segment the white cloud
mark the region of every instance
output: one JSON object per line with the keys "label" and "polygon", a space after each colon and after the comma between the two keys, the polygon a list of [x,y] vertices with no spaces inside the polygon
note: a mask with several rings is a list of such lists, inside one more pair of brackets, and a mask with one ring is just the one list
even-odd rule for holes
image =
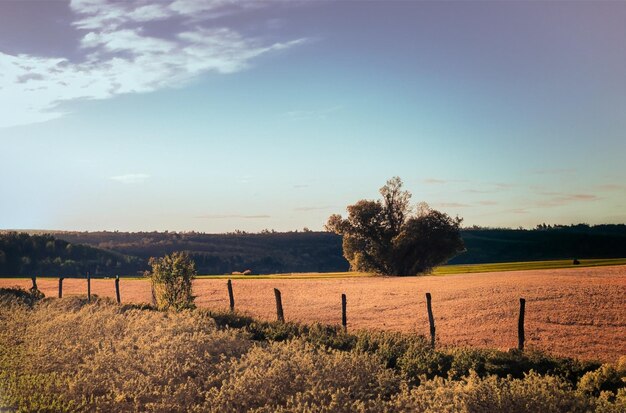
{"label": "white cloud", "polygon": [[151,177],[150,175],[142,173],[138,173],[136,174],[129,174],[114,176],[110,177],[110,179],[124,184],[139,184],[144,182]]}
{"label": "white cloud", "polygon": [[104,29],[113,30],[128,24],[162,20],[170,18],[185,18],[193,21],[214,18],[234,13],[243,9],[252,9],[262,7],[268,4],[272,0],[258,1],[224,0],[163,0],[156,2],[149,0],[122,1],[116,0],[71,0],[70,7],[78,15],[82,17],[72,24],[81,29]]}
{"label": "white cloud", "polygon": [[226,214],[208,214],[204,215],[200,215],[195,218],[202,219],[267,219],[272,217],[266,214],[252,215],[227,214]]}
{"label": "white cloud", "polygon": [[111,32],[90,32],[81,39],[81,47],[89,49],[100,48],[106,51],[111,52],[127,51],[134,55],[140,56],[146,54],[157,53],[166,53],[172,51],[177,45],[176,43],[168,40],[151,37],[146,37],[141,35],[139,30],[124,29]]}
{"label": "white cloud", "polygon": [[[242,7],[239,3],[224,0],[202,1],[177,1],[150,3],[146,1],[130,2],[114,2],[103,0],[72,0],[71,7],[79,18],[72,24],[79,29],[90,29],[80,39],[80,47],[87,55],[80,61],[71,61],[62,57],[42,57],[23,54],[13,55],[0,52],[0,107],[4,108],[0,121],[0,128],[45,121],[60,117],[67,112],[61,108],[63,103],[83,99],[87,100],[106,99],[122,94],[151,92],[159,89],[183,85],[190,80],[206,73],[232,73],[245,69],[254,58],[272,51],[282,50],[303,43],[303,39],[281,42],[268,43],[256,38],[247,37],[232,29],[224,27],[207,28],[195,23],[199,17]],[[191,19],[196,26],[182,25],[180,29],[166,38],[146,35],[143,25],[147,21],[161,20],[174,17]]]}
{"label": "white cloud", "polygon": [[326,119],[335,112],[342,110],[344,106],[338,105],[330,107],[316,110],[299,110],[286,112],[285,115],[292,120],[322,120]]}

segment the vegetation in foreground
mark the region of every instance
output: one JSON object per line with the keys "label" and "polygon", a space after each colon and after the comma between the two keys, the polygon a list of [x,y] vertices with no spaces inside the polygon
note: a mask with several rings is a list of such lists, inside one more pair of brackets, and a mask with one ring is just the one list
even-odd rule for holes
{"label": "vegetation in foreground", "polygon": [[96,299],[89,303],[82,297],[39,300],[24,290],[0,289],[0,408],[21,411],[243,411],[270,412],[276,411],[379,412],[621,412],[626,410],[626,357],[614,365],[547,357],[541,354],[453,348],[433,350],[422,337],[395,333],[367,332],[348,334],[334,327],[260,322],[240,315],[196,310],[161,312],[147,306],[119,306],[108,300]]}

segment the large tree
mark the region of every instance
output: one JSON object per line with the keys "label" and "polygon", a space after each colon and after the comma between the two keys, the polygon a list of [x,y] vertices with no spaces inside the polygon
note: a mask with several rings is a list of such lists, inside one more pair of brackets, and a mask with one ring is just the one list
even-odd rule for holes
{"label": "large tree", "polygon": [[330,216],[326,225],[327,230],[343,236],[343,252],[353,271],[362,271],[388,275],[415,275],[430,272],[434,267],[444,263],[465,249],[460,233],[461,217],[453,218],[422,203],[416,208],[412,208],[410,204],[411,193],[402,189],[402,181],[398,176],[389,180],[380,190],[382,200],[361,200],[347,207],[348,216],[345,220],[341,215],[335,214]]}

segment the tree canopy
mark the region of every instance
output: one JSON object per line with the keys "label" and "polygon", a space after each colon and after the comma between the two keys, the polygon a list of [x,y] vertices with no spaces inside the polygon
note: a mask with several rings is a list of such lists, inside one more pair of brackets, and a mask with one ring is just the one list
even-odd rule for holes
{"label": "tree canopy", "polygon": [[9,232],[0,234],[0,276],[16,276],[20,275],[35,276],[72,276],[85,275],[88,271],[93,275],[136,274],[145,266],[141,259],[117,252],[104,250],[85,245],[71,243],[64,240],[57,239],[50,234],[30,235],[26,233]]}
{"label": "tree canopy", "polygon": [[345,220],[341,215],[335,214],[330,216],[326,225],[327,230],[343,236],[343,253],[353,270],[389,275],[415,275],[429,272],[436,266],[443,264],[464,250],[464,245],[460,231],[461,217],[453,218],[446,214],[431,208],[424,202],[414,208],[410,205],[411,193],[402,189],[403,183],[399,177],[393,177],[380,190],[381,200],[361,200],[347,207],[348,216]]}

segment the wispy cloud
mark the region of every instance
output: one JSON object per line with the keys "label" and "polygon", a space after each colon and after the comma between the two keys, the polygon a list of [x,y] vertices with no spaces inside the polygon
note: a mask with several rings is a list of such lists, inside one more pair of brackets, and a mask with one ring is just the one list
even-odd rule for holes
{"label": "wispy cloud", "polygon": [[577,202],[595,201],[599,199],[599,197],[593,194],[568,194],[556,192],[540,192],[539,195],[546,196],[550,197],[547,199],[541,200],[536,203],[536,206],[541,207],[554,207],[561,206]]}
{"label": "wispy cloud", "polygon": [[616,184],[602,184],[597,187],[598,189],[608,191],[615,191],[626,190],[626,185]]}
{"label": "wispy cloud", "polygon": [[227,214],[207,214],[205,215],[196,216],[196,218],[203,219],[264,219],[271,218],[271,216],[263,214],[259,215],[249,215]]}
{"label": "wispy cloud", "polygon": [[443,184],[447,183],[447,181],[442,179],[430,178],[422,180],[423,183],[430,184]]}
{"label": "wispy cloud", "polygon": [[537,169],[530,171],[534,174],[543,175],[569,175],[577,172],[577,170],[573,168],[555,168],[553,169]]}
{"label": "wispy cloud", "polygon": [[498,205],[499,203],[495,201],[486,200],[484,201],[479,201],[478,204],[485,206],[489,206]]}
{"label": "wispy cloud", "polygon": [[142,173],[137,173],[133,174],[129,174],[114,176],[110,177],[109,179],[125,184],[137,184],[145,182],[146,180],[150,178],[150,175]]}
{"label": "wispy cloud", "polygon": [[505,191],[516,186],[515,184],[500,182],[491,182],[489,183],[482,183],[476,184],[476,187],[472,188],[463,189],[462,192],[466,193],[477,194],[481,194],[496,193]]}
{"label": "wispy cloud", "polygon": [[301,212],[316,211],[323,210],[327,210],[335,207],[331,206],[309,206],[307,207],[298,207],[294,208],[294,211]]}
{"label": "wispy cloud", "polygon": [[[25,54],[12,55],[0,52],[0,105],[3,109],[3,115],[0,119],[0,127],[4,127],[45,121],[63,116],[66,112],[63,108],[64,103],[79,100],[108,99],[122,94],[151,92],[164,88],[180,86],[201,75],[209,72],[225,74],[241,71],[248,67],[252,59],[265,54],[286,49],[303,43],[306,39],[294,39],[281,42],[270,42],[244,35],[230,27],[218,27],[213,21],[209,28],[205,21],[246,8],[264,6],[264,2],[237,2],[226,0],[199,1],[195,0],[180,0],[151,3],[144,1],[130,2],[103,0],[73,0],[70,5],[76,19],[71,23],[82,33],[79,44],[83,57],[75,61],[65,57],[36,56]],[[170,20],[172,32],[158,36],[153,30],[148,34],[147,23]]]}
{"label": "wispy cloud", "polygon": [[128,1],[102,0],[71,0],[70,7],[80,17],[72,24],[81,29],[100,29],[115,30],[122,26],[130,24],[164,20],[172,18],[181,18],[188,19],[192,22],[215,18],[235,13],[243,9],[247,9],[263,7],[263,2],[251,1],[217,0],[166,0],[157,2],[144,0]]}
{"label": "wispy cloud", "polygon": [[573,194],[566,196],[566,199],[573,200],[595,200],[599,198],[595,195],[591,194]]}
{"label": "wispy cloud", "polygon": [[465,193],[480,194],[493,193],[498,191],[492,190],[486,190],[470,189],[466,189],[461,191]]}
{"label": "wispy cloud", "polygon": [[454,183],[461,183],[468,182],[467,180],[455,179],[448,179],[430,178],[426,178],[428,179],[424,179],[420,182],[427,184],[434,184],[436,185],[441,184],[441,185],[445,184]]}
{"label": "wispy cloud", "polygon": [[343,106],[338,105],[326,108],[319,109],[313,110],[299,110],[289,111],[284,114],[291,120],[321,120],[326,119],[333,113],[343,109]]}
{"label": "wispy cloud", "polygon": [[434,204],[434,206],[444,208],[462,208],[471,207],[471,205],[462,203],[452,202],[441,202],[443,203],[438,203]]}

